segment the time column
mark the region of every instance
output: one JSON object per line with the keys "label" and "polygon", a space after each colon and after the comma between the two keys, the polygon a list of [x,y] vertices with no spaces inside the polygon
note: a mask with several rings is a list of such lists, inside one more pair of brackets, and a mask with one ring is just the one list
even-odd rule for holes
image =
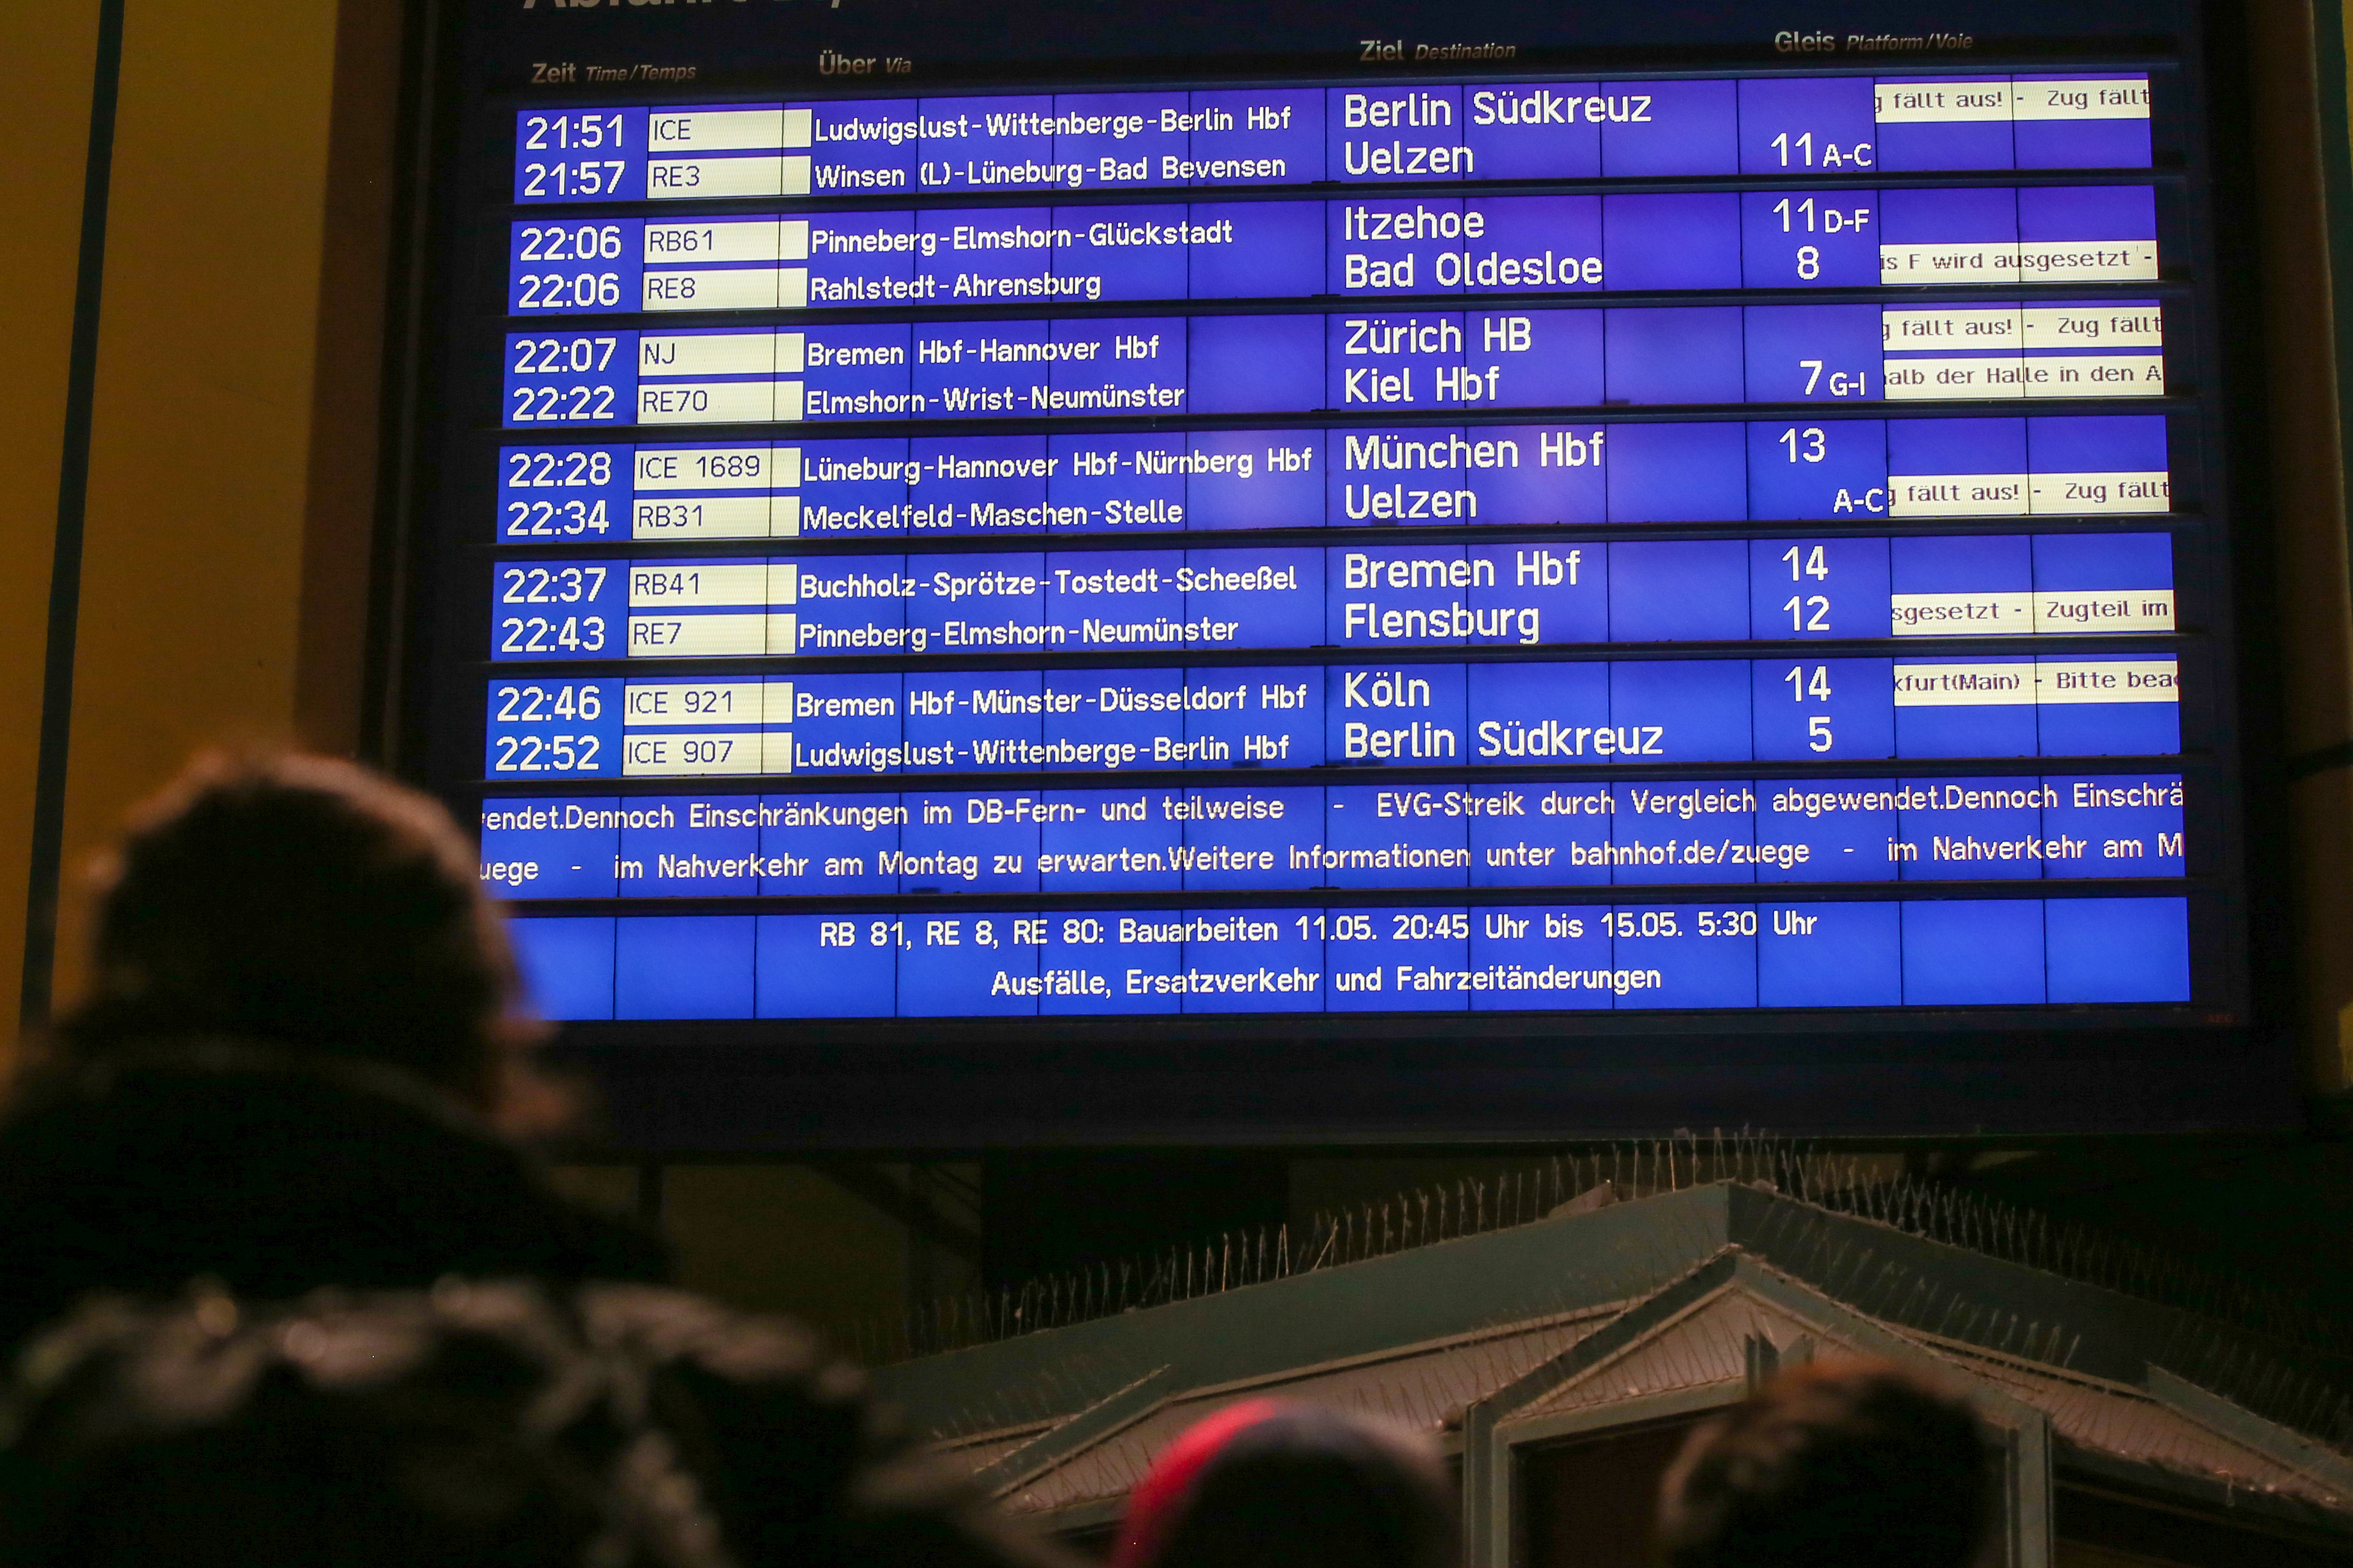
{"label": "time column", "polygon": [[[499,658],[526,660],[618,657],[627,616],[615,610],[625,592],[626,562],[533,560],[535,546],[582,546],[628,538],[631,450],[627,445],[505,448],[498,456],[498,555],[492,566],[491,647]],[[617,777],[622,770],[609,710],[619,694],[607,682],[525,676],[495,683],[489,690],[483,771],[492,783],[553,784]],[[644,200],[649,110],[640,108],[533,109],[516,115],[512,200],[520,206]],[[562,216],[528,214],[519,227],[505,309],[511,317],[556,309],[583,312],[625,312],[636,309],[641,266],[633,223],[596,216],[593,204]],[[536,339],[526,348],[544,385],[533,390],[544,417],[593,416],[597,392],[585,382],[623,352],[634,353],[634,335],[591,330]],[[607,417],[620,424],[628,411],[617,407]]]}
{"label": "time column", "polygon": [[518,117],[513,198],[518,204],[555,201],[634,201],[645,199],[648,110],[643,108],[529,111]]}

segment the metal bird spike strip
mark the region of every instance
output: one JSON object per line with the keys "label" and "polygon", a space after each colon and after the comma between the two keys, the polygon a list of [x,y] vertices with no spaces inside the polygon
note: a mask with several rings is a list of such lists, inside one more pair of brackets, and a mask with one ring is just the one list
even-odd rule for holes
{"label": "metal bird spike strip", "polygon": [[[2287,1362],[2300,1353],[2353,1364],[2353,1331],[2302,1303],[2250,1281],[2211,1273],[2138,1244],[2028,1212],[1907,1171],[1887,1173],[1852,1154],[1754,1131],[1722,1132],[1584,1145],[1499,1166],[1493,1177],[1465,1177],[1316,1215],[1298,1232],[1284,1223],[983,1290],[922,1302],[896,1320],[858,1324],[853,1348],[869,1365],[908,1360],[1251,1286],[1624,1201],[1725,1181],[1760,1185],[1817,1210],[1851,1216],[2188,1313],[2161,1364],[2285,1424],[2335,1442],[2353,1438],[2353,1399]],[[1991,1304],[1936,1296],[1940,1288],[1850,1244],[1826,1263],[1823,1284],[1870,1297],[1883,1314],[1931,1332],[2064,1366],[2072,1353],[2062,1325],[1999,1321]],[[992,1428],[1045,1417],[1051,1398],[1038,1410],[973,1413]],[[1661,1258],[1659,1285],[1668,1283],[1686,1263]]]}

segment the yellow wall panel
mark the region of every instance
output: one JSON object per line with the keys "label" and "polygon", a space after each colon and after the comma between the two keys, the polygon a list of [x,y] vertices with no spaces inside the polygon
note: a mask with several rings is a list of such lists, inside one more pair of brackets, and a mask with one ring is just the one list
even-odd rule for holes
{"label": "yellow wall panel", "polygon": [[40,715],[47,605],[58,500],[91,86],[98,31],[96,0],[0,6],[0,58],[11,61],[9,157],[0,161],[0,202],[9,217],[0,227],[0,382],[8,387],[8,416],[0,422],[0,822],[11,826],[0,835],[0,1071],[5,1071],[16,1031]]}
{"label": "yellow wall panel", "polygon": [[206,742],[290,737],[336,16],[332,0],[296,0],[267,7],[225,7],[200,0],[139,0],[127,10],[96,394],[67,802],[58,998],[74,994],[84,908],[81,870],[134,803]]}

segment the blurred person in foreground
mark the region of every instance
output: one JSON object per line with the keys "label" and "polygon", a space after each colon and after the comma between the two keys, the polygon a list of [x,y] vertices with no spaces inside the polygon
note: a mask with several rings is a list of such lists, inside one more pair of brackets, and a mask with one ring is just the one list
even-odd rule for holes
{"label": "blurred person in foreground", "polygon": [[203,1289],[168,1304],[96,1297],[32,1343],[0,1400],[0,1564],[7,1568],[980,1568],[1018,1559],[985,1549],[986,1524],[904,1506],[912,1473],[846,1472],[809,1459],[848,1447],[862,1415],[846,1385],[787,1402],[797,1420],[780,1426],[772,1393],[808,1388],[809,1345],[792,1325],[733,1314],[666,1289],[589,1286],[554,1300],[534,1286],[443,1284],[427,1292],[318,1295],[288,1308],[253,1307]]}
{"label": "blurred person in foreground", "polygon": [[1694,1435],[1662,1485],[1660,1536],[1666,1568],[1977,1568],[1991,1560],[2000,1514],[2000,1474],[1997,1450],[1967,1402],[1890,1362],[1857,1360],[1828,1363],[1785,1373]]}
{"label": "blurred person in foreground", "polygon": [[[389,1563],[353,1538],[365,1500],[301,1479],[327,1460],[298,1452],[354,1407],[290,1396],[329,1386],[295,1344],[328,1331],[319,1322],[237,1332],[236,1323],[315,1291],[518,1291],[553,1305],[518,1317],[501,1352],[436,1319],[407,1329],[355,1323],[343,1342],[417,1363],[448,1357],[424,1384],[385,1384],[350,1438],[355,1463],[394,1464],[412,1417],[430,1426],[439,1404],[517,1397],[513,1354],[565,1357],[564,1328],[640,1346],[670,1372],[613,1371],[615,1406],[671,1445],[729,1532],[737,1568],[805,1559],[794,1542],[836,1540],[850,1511],[920,1547],[863,1561],[988,1565],[1039,1559],[1039,1549],[1001,1535],[962,1485],[927,1468],[875,1421],[860,1378],[787,1324],[760,1324],[650,1285],[669,1270],[657,1239],[559,1194],[514,1134],[553,1128],[565,1106],[528,1059],[545,1028],[527,1012],[498,911],[482,895],[471,846],[433,801],[349,763],[284,755],[205,758],[137,816],[101,886],[90,994],[0,1114],[0,1360],[39,1385],[44,1358],[89,1370],[90,1402],[30,1405],[56,1417],[0,1432],[11,1470],[97,1490],[57,1518],[121,1520],[111,1542],[136,1543],[194,1496],[173,1468],[221,1436],[224,1483],[245,1488],[255,1531],[270,1506],[312,1510],[302,1553],[256,1551],[245,1562]],[[432,1507],[503,1509],[529,1530],[541,1502],[463,1498],[460,1488]],[[91,1299],[85,1337],[28,1342],[37,1328]],[[545,1473],[505,1478],[548,1499],[580,1482],[565,1462]],[[194,1286],[206,1294],[178,1319],[149,1324],[139,1314]],[[589,1568],[674,1560],[634,1546]],[[485,1435],[483,1464],[530,1466]],[[145,1561],[195,1561],[176,1537]],[[107,1310],[132,1322],[111,1340]]]}
{"label": "blurred person in foreground", "polygon": [[1112,1564],[1117,1568],[1450,1568],[1460,1561],[1460,1531],[1449,1487],[1434,1452],[1411,1434],[1350,1413],[1299,1403],[1258,1399],[1229,1406],[1188,1429],[1162,1453],[1130,1496]]}
{"label": "blurred person in foreground", "polygon": [[563,1102],[529,1062],[544,1029],[527,1011],[498,911],[482,894],[472,848],[438,803],[350,763],[297,755],[205,756],[134,816],[119,848],[100,866],[87,1000],[61,1021],[0,1114],[0,1249],[10,1276],[0,1299],[0,1354],[90,1288],[165,1292],[206,1275],[238,1295],[287,1299],[320,1286],[422,1287],[447,1274],[649,1281],[667,1277],[666,1250],[649,1233],[558,1194],[539,1164],[506,1134],[553,1129]]}

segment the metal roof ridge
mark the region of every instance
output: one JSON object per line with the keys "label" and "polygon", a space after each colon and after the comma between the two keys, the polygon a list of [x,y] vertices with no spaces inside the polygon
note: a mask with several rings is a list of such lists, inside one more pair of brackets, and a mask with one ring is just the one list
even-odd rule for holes
{"label": "metal roof ridge", "polygon": [[2353,1456],[2271,1420],[2208,1388],[2153,1363],[2146,1373],[2147,1394],[2160,1405],[2216,1433],[2231,1442],[2330,1488],[2349,1507],[2353,1507]]}
{"label": "metal roof ridge", "polygon": [[2320,1386],[2319,1380],[2299,1370],[2325,1358],[2237,1323],[1919,1233],[1873,1216],[1829,1209],[1759,1184],[1731,1184],[1729,1237],[1858,1312],[1940,1340],[2139,1389],[2149,1363],[2187,1365],[2190,1381],[2211,1389],[2227,1369],[2257,1355]]}
{"label": "metal roof ridge", "polygon": [[1060,1465],[1098,1445],[1158,1409],[1175,1392],[1170,1366],[1163,1365],[1075,1415],[975,1473],[974,1481],[987,1496],[999,1497],[1039,1478]]}
{"label": "metal roof ridge", "polygon": [[1710,1184],[1441,1241],[1254,1284],[966,1347],[874,1369],[873,1385],[920,1429],[943,1437],[962,1414],[1025,1396],[1046,1398],[1024,1420],[1087,1407],[1157,1367],[1169,1366],[1191,1386],[1209,1386],[1295,1367],[1392,1353],[1398,1346],[1507,1331],[1512,1323],[1553,1319],[1641,1299],[1723,1247],[1727,1213],[1725,1185]]}

